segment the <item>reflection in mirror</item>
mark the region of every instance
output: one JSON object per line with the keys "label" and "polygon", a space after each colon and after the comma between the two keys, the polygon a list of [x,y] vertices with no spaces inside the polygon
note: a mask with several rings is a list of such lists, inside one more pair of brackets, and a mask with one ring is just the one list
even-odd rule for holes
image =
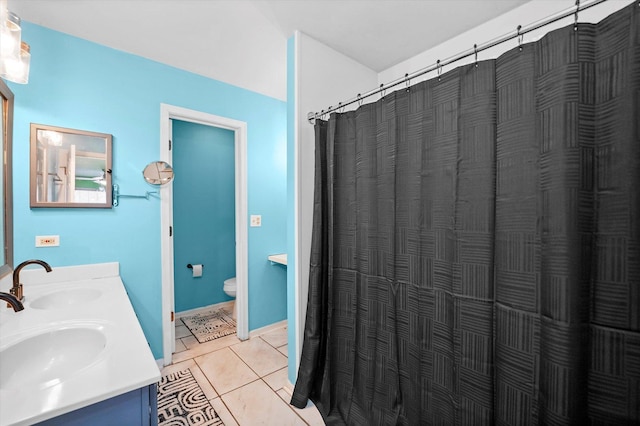
{"label": "reflection in mirror", "polygon": [[163,185],[168,183],[172,181],[174,177],[174,173],[172,167],[167,163],[163,161],[157,161],[148,164],[143,171],[144,178],[148,183],[156,185]]}
{"label": "reflection in mirror", "polygon": [[112,208],[111,170],[112,135],[107,134],[36,124],[31,123],[31,186],[30,191],[31,207],[79,207]]}
{"label": "reflection in mirror", "polygon": [[11,166],[12,154],[11,148],[12,144],[13,110],[14,95],[2,79],[0,79],[0,90],[2,97],[0,101],[2,117],[2,128],[0,134],[0,143],[4,161],[0,161],[0,199],[2,203],[1,213],[0,240],[0,278],[12,273],[13,253],[13,244],[12,205],[12,170]]}

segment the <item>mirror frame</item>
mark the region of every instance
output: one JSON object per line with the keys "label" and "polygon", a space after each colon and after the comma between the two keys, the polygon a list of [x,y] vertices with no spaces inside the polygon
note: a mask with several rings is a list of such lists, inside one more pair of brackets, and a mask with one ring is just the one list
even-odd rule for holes
{"label": "mirror frame", "polygon": [[[31,147],[30,160],[30,208],[112,208],[113,197],[112,178],[112,135],[108,134],[40,124],[31,123],[30,134],[30,143]],[[106,182],[105,187],[106,201],[99,203],[65,202],[38,201],[36,188],[37,184],[37,134],[38,130],[46,130],[76,135],[81,135],[105,139],[105,147],[106,163],[105,178]]]}
{"label": "mirror frame", "polygon": [[0,78],[0,91],[2,95],[2,128],[3,144],[2,148],[3,156],[3,165],[2,182],[4,197],[2,201],[4,213],[4,251],[4,259],[0,259],[2,263],[0,267],[0,278],[12,273],[13,269],[13,208],[12,185],[12,147],[13,123],[14,95],[4,81]]}

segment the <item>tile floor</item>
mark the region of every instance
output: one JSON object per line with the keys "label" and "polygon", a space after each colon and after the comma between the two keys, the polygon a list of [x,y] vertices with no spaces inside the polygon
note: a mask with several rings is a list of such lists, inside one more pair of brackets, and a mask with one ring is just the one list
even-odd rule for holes
{"label": "tile floor", "polygon": [[291,396],[287,376],[287,330],[285,325],[275,327],[246,341],[241,341],[233,334],[200,344],[179,319],[176,323],[176,352],[173,356],[173,363],[161,369],[163,375],[189,368],[194,377],[226,426],[284,425],[324,425],[321,415],[311,403],[304,409],[297,409],[289,404]]}

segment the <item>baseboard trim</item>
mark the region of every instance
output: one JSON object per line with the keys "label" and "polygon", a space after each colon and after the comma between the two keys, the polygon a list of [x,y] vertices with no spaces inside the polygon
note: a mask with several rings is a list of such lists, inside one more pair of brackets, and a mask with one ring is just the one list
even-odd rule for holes
{"label": "baseboard trim", "polygon": [[294,386],[288,379],[287,381],[283,387],[283,388],[289,395],[293,395]]}
{"label": "baseboard trim", "polygon": [[287,319],[280,321],[260,328],[250,331],[249,336],[250,339],[261,335],[272,331],[287,325]]}
{"label": "baseboard trim", "polygon": [[234,299],[229,301],[222,302],[215,304],[206,306],[185,311],[180,312],[175,314],[176,319],[182,318],[182,317],[195,315],[212,309],[217,309],[225,307],[233,307]]}

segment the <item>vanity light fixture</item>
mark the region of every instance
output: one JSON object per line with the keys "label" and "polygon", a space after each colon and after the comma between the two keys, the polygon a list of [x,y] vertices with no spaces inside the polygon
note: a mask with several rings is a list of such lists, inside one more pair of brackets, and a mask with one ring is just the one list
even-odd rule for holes
{"label": "vanity light fixture", "polygon": [[26,42],[21,42],[21,46],[19,58],[2,58],[2,62],[0,66],[0,77],[4,78],[15,83],[24,84],[28,84],[30,65],[30,47]]}
{"label": "vanity light fixture", "polygon": [[0,56],[3,58],[13,57],[17,58],[19,55],[21,40],[21,19],[14,13],[5,9],[0,12],[0,16],[2,20],[0,23]]}
{"label": "vanity light fixture", "polygon": [[0,77],[13,82],[23,84],[28,83],[30,64],[30,46],[21,40],[21,19],[14,13],[9,11],[6,6],[6,1],[0,1]]}

